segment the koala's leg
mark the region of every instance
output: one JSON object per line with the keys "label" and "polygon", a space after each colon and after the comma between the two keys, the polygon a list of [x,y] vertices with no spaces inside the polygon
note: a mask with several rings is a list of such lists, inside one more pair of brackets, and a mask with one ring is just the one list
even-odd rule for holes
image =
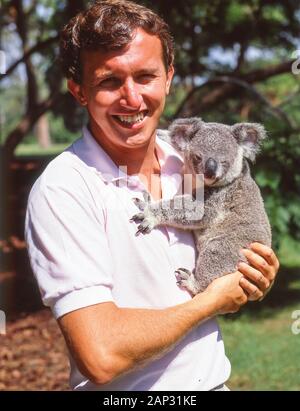
{"label": "koala's leg", "polygon": [[[203,202],[194,200],[191,195],[184,195],[180,196],[176,196],[172,199],[168,200],[162,200],[153,202],[143,201],[135,197],[133,200],[140,210],[141,212],[133,216],[130,221],[133,221],[139,224],[137,234],[150,232],[155,226],[162,225],[166,225],[191,230],[199,228],[199,222],[202,219],[204,211],[204,206]],[[144,198],[146,200],[145,195]]]}
{"label": "koala's leg", "polygon": [[239,253],[240,247],[237,246],[233,239],[228,238],[226,235],[220,235],[210,240],[202,241],[198,245],[198,254],[195,272],[194,275],[194,287],[198,289],[198,293],[204,291],[213,280],[227,274],[233,273],[237,268],[238,261],[245,261],[245,257]]}
{"label": "koala's leg", "polygon": [[175,271],[177,285],[180,287],[184,288],[192,294],[192,296],[196,295],[199,291],[197,282],[195,280],[195,270],[191,271],[184,268],[180,268]]}

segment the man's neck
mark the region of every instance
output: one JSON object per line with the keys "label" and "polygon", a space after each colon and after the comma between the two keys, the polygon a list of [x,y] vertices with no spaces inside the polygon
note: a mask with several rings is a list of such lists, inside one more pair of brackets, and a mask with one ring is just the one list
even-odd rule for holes
{"label": "man's neck", "polygon": [[161,198],[160,173],[160,166],[156,150],[156,134],[154,134],[147,145],[140,147],[118,147],[104,140],[97,139],[91,129],[90,131],[96,140],[109,156],[115,164],[119,167],[123,166],[127,167],[126,171],[128,175],[138,175],[141,180],[155,199]]}

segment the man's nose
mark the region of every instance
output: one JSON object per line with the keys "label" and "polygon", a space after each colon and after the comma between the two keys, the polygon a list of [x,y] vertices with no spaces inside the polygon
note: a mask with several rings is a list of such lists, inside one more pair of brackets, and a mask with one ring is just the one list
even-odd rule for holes
{"label": "man's nose", "polygon": [[129,80],[123,85],[121,93],[120,105],[124,108],[131,110],[135,110],[139,109],[142,103],[142,97],[139,91],[138,85],[132,80]]}

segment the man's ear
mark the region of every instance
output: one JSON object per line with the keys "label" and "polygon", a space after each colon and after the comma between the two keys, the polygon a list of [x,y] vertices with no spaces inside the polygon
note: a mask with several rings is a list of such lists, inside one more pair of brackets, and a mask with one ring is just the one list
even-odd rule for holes
{"label": "man's ear", "polygon": [[173,145],[176,149],[180,151],[184,151],[188,148],[189,144],[192,139],[194,135],[199,129],[203,123],[201,119],[196,117],[192,118],[186,118],[175,120],[169,127],[170,138]]}
{"label": "man's ear", "polygon": [[82,86],[71,79],[68,79],[67,84],[69,92],[71,93],[80,105],[85,106],[87,103],[82,91]]}
{"label": "man's ear", "polygon": [[166,87],[166,95],[168,95],[170,90],[171,85],[174,74],[174,67],[175,66],[171,65],[168,70],[167,76]]}
{"label": "man's ear", "polygon": [[236,139],[238,143],[243,149],[244,157],[250,159],[248,160],[254,161],[256,156],[259,151],[262,142],[267,136],[265,128],[261,124],[255,123],[238,123],[232,126],[231,126],[233,134]]}

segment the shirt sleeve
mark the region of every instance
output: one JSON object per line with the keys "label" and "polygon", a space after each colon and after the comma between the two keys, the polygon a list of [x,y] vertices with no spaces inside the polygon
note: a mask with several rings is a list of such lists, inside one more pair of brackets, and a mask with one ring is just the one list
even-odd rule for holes
{"label": "shirt sleeve", "polygon": [[37,181],[31,192],[28,203],[25,227],[25,234],[31,265],[39,287],[43,303],[51,308],[56,318],[77,309],[102,302],[113,301],[112,293],[113,263],[105,232],[104,210],[94,203],[93,197],[80,177],[75,173],[70,176],[68,184],[64,183],[65,176],[60,184],[46,183],[42,177]]}

